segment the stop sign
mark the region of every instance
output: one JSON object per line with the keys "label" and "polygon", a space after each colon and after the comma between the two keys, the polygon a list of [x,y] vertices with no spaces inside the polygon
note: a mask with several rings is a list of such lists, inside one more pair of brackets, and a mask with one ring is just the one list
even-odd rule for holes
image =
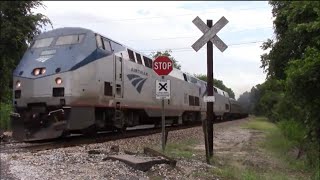
{"label": "stop sign", "polygon": [[160,56],[156,58],[153,62],[153,69],[159,76],[163,76],[167,75],[171,72],[173,68],[173,64],[171,60],[166,56]]}

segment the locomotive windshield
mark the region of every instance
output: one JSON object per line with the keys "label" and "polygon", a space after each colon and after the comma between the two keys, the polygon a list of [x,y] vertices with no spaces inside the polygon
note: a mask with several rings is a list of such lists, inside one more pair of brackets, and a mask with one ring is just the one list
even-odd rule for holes
{"label": "locomotive windshield", "polygon": [[62,36],[58,38],[55,45],[66,45],[77,44],[81,42],[84,37],[84,34],[80,34],[76,35],[72,35]]}
{"label": "locomotive windshield", "polygon": [[50,46],[50,45],[52,42],[54,38],[53,37],[49,38],[37,39],[33,44],[32,48],[37,48],[46,47]]}
{"label": "locomotive windshield", "polygon": [[[62,36],[58,37],[55,44],[56,46],[61,45],[69,45],[81,43],[85,35],[83,34],[77,34],[75,35],[70,35]],[[35,40],[32,46],[32,48],[36,48],[49,47],[52,43],[55,38],[56,37],[49,37],[51,38],[47,38],[39,39]]]}

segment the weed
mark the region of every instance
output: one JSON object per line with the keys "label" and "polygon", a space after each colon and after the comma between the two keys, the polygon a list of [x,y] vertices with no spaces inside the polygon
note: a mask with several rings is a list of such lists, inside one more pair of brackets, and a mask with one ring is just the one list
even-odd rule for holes
{"label": "weed", "polygon": [[10,129],[10,113],[12,110],[12,106],[10,104],[0,103],[0,129],[6,129],[4,130]]}
{"label": "weed", "polygon": [[189,159],[193,157],[194,151],[192,147],[191,146],[197,143],[196,142],[196,141],[191,139],[180,143],[171,143],[167,144],[165,151],[165,155],[166,154],[170,156],[176,157],[180,157]]}
{"label": "weed", "polygon": [[245,128],[257,130],[268,131],[272,131],[276,129],[276,125],[267,121],[265,118],[260,118],[262,117],[252,120],[254,121],[249,121],[248,123],[243,126]]}

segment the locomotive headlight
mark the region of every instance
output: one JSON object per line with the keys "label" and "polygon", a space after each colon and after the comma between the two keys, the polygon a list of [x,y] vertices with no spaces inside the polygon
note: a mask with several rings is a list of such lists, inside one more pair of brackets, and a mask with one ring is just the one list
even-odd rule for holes
{"label": "locomotive headlight", "polygon": [[16,88],[20,88],[21,86],[21,82],[18,80],[16,83]]}
{"label": "locomotive headlight", "polygon": [[33,74],[36,76],[40,74],[40,69],[38,68],[36,69],[34,69]]}
{"label": "locomotive headlight", "polygon": [[46,72],[46,68],[42,68],[41,70],[41,74],[44,74]]}
{"label": "locomotive headlight", "polygon": [[59,85],[62,83],[62,79],[59,77],[55,79],[56,84]]}

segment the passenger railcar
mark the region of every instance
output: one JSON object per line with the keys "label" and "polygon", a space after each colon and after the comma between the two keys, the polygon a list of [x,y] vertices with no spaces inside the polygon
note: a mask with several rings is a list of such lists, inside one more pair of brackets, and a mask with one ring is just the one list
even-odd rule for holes
{"label": "passenger railcar", "polygon": [[[56,138],[69,133],[76,132],[87,133],[102,130],[115,130],[122,131],[129,127],[141,124],[159,124],[161,115],[161,102],[155,98],[155,80],[160,78],[152,69],[152,59],[126,46],[107,37],[84,28],[60,28],[43,33],[36,37],[24,55],[13,74],[13,102],[15,111],[12,115],[12,125],[14,138],[19,140],[28,141]],[[177,69],[173,70],[166,78],[171,80],[171,99],[165,102],[166,116],[167,123],[182,123],[205,119],[206,103],[203,102],[203,98],[206,94],[206,83],[192,76]],[[233,105],[230,102],[228,93],[214,87],[216,101],[214,105],[214,111],[216,116],[221,118],[230,116]]]}

